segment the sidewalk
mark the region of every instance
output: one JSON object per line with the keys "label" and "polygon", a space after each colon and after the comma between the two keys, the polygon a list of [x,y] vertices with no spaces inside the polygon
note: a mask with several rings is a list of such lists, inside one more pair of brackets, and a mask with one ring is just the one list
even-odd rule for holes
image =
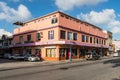
{"label": "sidewalk", "polygon": [[[71,63],[69,60],[57,61],[49,61],[35,62],[30,62],[26,61],[24,62],[20,62],[6,63],[1,63],[0,66],[0,71],[10,70],[17,69],[25,68],[38,67],[49,66],[56,65],[60,65],[68,63],[66,64],[72,64],[72,62],[74,66],[74,63],[78,64],[76,63],[82,64],[89,64],[96,63],[100,61],[105,59],[109,59],[109,57],[104,57],[100,60],[88,61],[87,61],[84,59],[85,60],[81,59],[73,59]],[[79,62],[80,62],[81,63],[79,63]]]}

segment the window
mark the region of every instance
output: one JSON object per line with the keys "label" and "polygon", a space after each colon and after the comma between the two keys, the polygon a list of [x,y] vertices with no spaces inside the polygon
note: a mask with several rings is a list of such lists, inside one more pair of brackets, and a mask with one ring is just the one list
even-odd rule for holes
{"label": "window", "polygon": [[76,40],[77,40],[77,33],[74,33],[73,35],[73,39]]}
{"label": "window", "polygon": [[46,57],[56,57],[56,49],[54,48],[47,48],[46,51]]}
{"label": "window", "polygon": [[61,48],[59,49],[60,53],[60,57],[65,57],[66,53],[66,49],[65,48]]}
{"label": "window", "polygon": [[23,50],[21,49],[20,48],[18,54],[23,55]]}
{"label": "window", "polygon": [[53,18],[51,22],[53,24],[57,23],[57,18]]}
{"label": "window", "polygon": [[72,54],[73,56],[77,56],[77,49],[72,49]]}
{"label": "window", "polygon": [[36,38],[37,42],[39,39],[40,41],[43,36],[43,33],[41,31],[40,33],[36,33]]}
{"label": "window", "polygon": [[99,39],[99,44],[101,44],[101,39]]}
{"label": "window", "polygon": [[90,37],[90,43],[92,43],[92,37]]}
{"label": "window", "polygon": [[62,30],[60,30],[60,37],[61,39],[65,39],[66,37],[66,32]]}
{"label": "window", "polygon": [[23,36],[20,36],[19,39],[19,43],[23,43],[24,41],[23,40]]}
{"label": "window", "polygon": [[48,39],[54,39],[54,30],[50,30],[52,31],[48,31]]}
{"label": "window", "polygon": [[106,41],[104,39],[104,45],[106,45]]}
{"label": "window", "polygon": [[89,40],[89,36],[86,36],[86,42],[90,41]]}
{"label": "window", "polygon": [[63,13],[62,15],[61,13],[61,17],[64,17]]}
{"label": "window", "polygon": [[26,49],[26,53],[32,54],[30,53],[32,53],[32,50],[30,49]]}
{"label": "window", "polygon": [[40,33],[36,33],[36,39],[37,41],[40,40]]}
{"label": "window", "polygon": [[27,41],[31,41],[31,35],[27,35]]}
{"label": "window", "polygon": [[98,37],[97,40],[97,45],[99,41],[98,42]]}
{"label": "window", "polygon": [[82,35],[82,42],[85,42],[85,35]]}
{"label": "window", "polygon": [[102,43],[103,45],[103,41],[102,39]]}
{"label": "window", "polygon": [[96,38],[94,38],[94,43],[96,43]]}
{"label": "window", "polygon": [[72,32],[68,32],[68,40],[72,40]]}

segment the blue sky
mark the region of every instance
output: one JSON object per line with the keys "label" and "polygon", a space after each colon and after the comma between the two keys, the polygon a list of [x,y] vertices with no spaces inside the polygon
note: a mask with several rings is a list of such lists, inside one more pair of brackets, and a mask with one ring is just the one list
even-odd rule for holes
{"label": "blue sky", "polygon": [[57,11],[59,10],[68,14],[79,19],[89,22],[106,30],[113,32],[113,38],[115,39],[119,39],[120,41],[120,8],[119,3],[120,5],[120,0],[0,0],[0,35],[2,35],[4,33],[9,35],[13,34],[14,26],[12,23],[16,21],[25,21],[33,19],[44,15],[52,12]]}

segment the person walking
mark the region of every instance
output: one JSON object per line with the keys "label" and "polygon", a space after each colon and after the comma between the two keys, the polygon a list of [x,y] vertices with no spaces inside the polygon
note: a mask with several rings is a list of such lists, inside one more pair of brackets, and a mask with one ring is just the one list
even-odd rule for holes
{"label": "person walking", "polygon": [[38,51],[37,55],[41,61],[41,53],[42,52]]}

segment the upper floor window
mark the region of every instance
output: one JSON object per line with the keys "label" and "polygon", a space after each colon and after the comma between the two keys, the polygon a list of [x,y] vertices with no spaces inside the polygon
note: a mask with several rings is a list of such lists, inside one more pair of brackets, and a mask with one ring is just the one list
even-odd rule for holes
{"label": "upper floor window", "polygon": [[104,45],[106,45],[106,41],[104,39]]}
{"label": "upper floor window", "polygon": [[52,31],[48,31],[48,39],[54,39],[54,30],[50,30]]}
{"label": "upper floor window", "polygon": [[39,39],[40,41],[43,36],[43,32],[38,32],[40,33],[36,33],[36,38],[37,42]]}
{"label": "upper floor window", "polygon": [[19,43],[23,43],[23,36],[20,36],[19,39]]}
{"label": "upper floor window", "polygon": [[92,43],[92,37],[90,37],[90,43]]}
{"label": "upper floor window", "polygon": [[68,40],[72,40],[72,32],[68,32]]}
{"label": "upper floor window", "polygon": [[96,38],[94,38],[94,43],[96,43]]}
{"label": "upper floor window", "polygon": [[99,44],[101,44],[101,39],[99,39]]}
{"label": "upper floor window", "polygon": [[82,42],[85,42],[85,35],[82,35]]}
{"label": "upper floor window", "polygon": [[37,41],[40,40],[40,33],[36,33],[36,39]]}
{"label": "upper floor window", "polygon": [[60,37],[61,39],[65,39],[66,37],[66,31],[60,30]]}
{"label": "upper floor window", "polygon": [[89,36],[86,36],[86,42],[90,41],[89,40]]}
{"label": "upper floor window", "polygon": [[54,24],[58,22],[57,18],[52,18],[52,19],[51,23]]}
{"label": "upper floor window", "polygon": [[98,37],[97,39],[97,45],[99,42]]}
{"label": "upper floor window", "polygon": [[31,35],[27,35],[27,41],[31,41]]}
{"label": "upper floor window", "polygon": [[73,40],[77,40],[77,33],[73,33]]}

